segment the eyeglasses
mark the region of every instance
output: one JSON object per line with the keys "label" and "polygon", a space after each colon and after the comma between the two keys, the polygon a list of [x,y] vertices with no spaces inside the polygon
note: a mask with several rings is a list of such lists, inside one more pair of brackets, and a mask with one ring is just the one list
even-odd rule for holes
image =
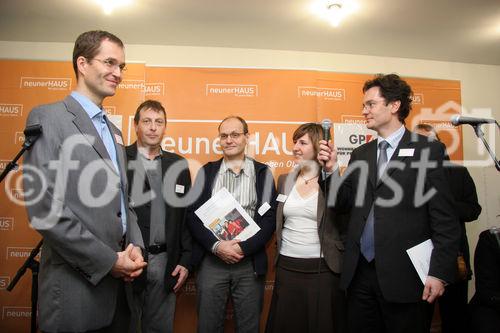
{"label": "eyeglasses", "polygon": [[220,140],[227,140],[229,136],[232,139],[238,139],[240,136],[246,134],[242,132],[240,133],[236,132],[232,132],[228,134],[224,133],[220,133],[219,136]]}
{"label": "eyeglasses", "polygon": [[[148,118],[144,119],[141,119],[141,123],[145,125],[145,126],[149,126],[153,123],[153,120],[152,120]],[[165,121],[162,119],[156,119],[154,122],[157,126],[163,126],[165,125]]]}
{"label": "eyeglasses", "polygon": [[372,100],[367,102],[363,104],[362,105],[362,110],[372,110],[376,105],[380,103],[384,103],[385,101],[386,100],[382,100],[374,101]]}
{"label": "eyeglasses", "polygon": [[108,69],[113,70],[116,68],[119,68],[120,72],[124,72],[128,69],[127,68],[125,63],[119,64],[117,60],[115,59],[110,58],[102,60],[97,58],[93,58],[89,60],[96,60],[106,66]]}

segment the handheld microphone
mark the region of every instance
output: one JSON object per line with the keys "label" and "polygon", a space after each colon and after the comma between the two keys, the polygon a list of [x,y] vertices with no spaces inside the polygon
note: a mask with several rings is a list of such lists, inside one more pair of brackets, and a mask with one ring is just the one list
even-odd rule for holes
{"label": "handheld microphone", "polygon": [[482,118],[469,117],[465,117],[460,115],[453,115],[450,119],[451,123],[455,126],[458,126],[463,124],[476,125],[488,123],[496,123],[496,120],[492,119]]}
{"label": "handheld microphone", "polygon": [[330,130],[332,126],[332,123],[330,119],[323,119],[321,123],[321,124],[323,131],[323,140],[328,141],[331,139]]}
{"label": "handheld microphone", "polygon": [[34,124],[36,125],[31,125],[26,127],[23,133],[27,137],[38,137],[42,132],[42,125],[38,124]]}

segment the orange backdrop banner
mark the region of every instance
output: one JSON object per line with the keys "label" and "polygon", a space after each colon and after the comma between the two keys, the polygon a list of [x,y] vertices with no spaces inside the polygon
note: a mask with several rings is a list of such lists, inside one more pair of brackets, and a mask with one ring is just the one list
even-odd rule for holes
{"label": "orange backdrop banner", "polygon": [[[251,137],[247,154],[271,167],[275,176],[286,172],[293,166],[292,145],[292,134],[299,124],[306,122],[318,122],[327,117],[335,123],[364,123],[361,108],[363,83],[374,75],[295,70],[149,67],[143,64],[130,64],[115,96],[105,100],[104,106],[112,121],[122,130],[126,144],[134,143],[136,137],[133,124],[133,116],[138,105],[147,98],[161,101],[167,110],[167,129],[162,144],[163,149],[183,155],[188,159],[193,178],[201,166],[208,161],[221,158],[222,154],[217,136],[217,127],[221,119],[229,115],[239,115],[248,121]],[[1,78],[0,85],[0,172],[19,151],[24,140],[23,131],[27,115],[34,106],[61,100],[75,88],[76,84],[71,62],[10,61],[0,61]],[[30,228],[22,201],[23,191],[19,181],[20,172],[11,172],[2,185],[0,193],[0,300],[1,313],[0,332],[25,332],[29,330],[31,276],[29,270],[11,293],[5,290],[19,268],[40,239],[40,235]],[[430,123],[437,129],[442,140],[447,144],[451,159],[462,160],[461,131],[448,121],[451,115],[461,112],[460,82],[456,81],[406,78],[414,92],[413,111],[405,123],[410,129],[419,123]],[[191,277],[178,297],[175,325],[175,332],[194,332],[196,325],[196,285]],[[266,282],[265,304],[261,325],[265,325],[274,279],[274,268],[270,267]],[[226,332],[233,332],[232,309],[228,307]],[[274,240],[267,245],[270,258],[274,256]]]}

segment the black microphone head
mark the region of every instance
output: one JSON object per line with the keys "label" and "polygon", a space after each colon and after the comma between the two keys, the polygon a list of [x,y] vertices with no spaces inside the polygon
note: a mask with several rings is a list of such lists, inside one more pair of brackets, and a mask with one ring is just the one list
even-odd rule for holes
{"label": "black microphone head", "polygon": [[330,119],[323,119],[321,123],[321,124],[323,131],[323,138],[325,141],[329,141],[331,137],[330,132],[330,128],[332,127],[332,123]]}
{"label": "black microphone head", "polygon": [[322,120],[321,125],[324,128],[322,129],[327,129],[327,130],[331,128],[332,126],[332,121],[329,119],[327,118]]}
{"label": "black microphone head", "polygon": [[26,137],[35,136],[39,136],[42,132],[42,125],[38,124],[34,124],[36,125],[31,125],[26,127],[23,133]]}

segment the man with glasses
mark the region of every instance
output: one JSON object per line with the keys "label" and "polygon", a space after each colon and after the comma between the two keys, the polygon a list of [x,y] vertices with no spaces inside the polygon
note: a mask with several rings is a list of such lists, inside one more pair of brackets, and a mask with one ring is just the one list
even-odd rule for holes
{"label": "man with glasses", "polygon": [[[266,243],[270,240],[275,228],[275,189],[274,180],[270,170],[267,166],[252,159],[244,154],[249,138],[248,127],[245,120],[237,116],[230,116],[223,120],[218,127],[220,143],[224,157],[217,161],[207,163],[198,173],[193,190],[201,195],[189,209],[188,225],[194,239],[192,261],[194,266],[198,268],[196,283],[197,291],[198,333],[208,333],[223,332],[228,296],[231,295],[234,311],[236,332],[259,332],[260,316],[263,304],[264,280],[267,269]],[[236,238],[229,240],[220,240],[206,228],[194,212],[222,188],[226,188],[261,228],[255,235],[244,241],[240,241]]]}
{"label": "man with glasses", "polygon": [[27,152],[24,161],[24,190],[29,194],[40,195],[40,199],[31,202],[28,194],[26,205],[31,224],[43,237],[39,279],[39,328],[44,332],[127,332],[130,324],[130,310],[128,301],[132,297],[130,282],[139,276],[145,266],[140,248],[143,244],[135,215],[129,208],[125,158],[125,151],[120,130],[110,122],[102,108],[103,99],[114,95],[121,80],[125,64],[124,45],[118,37],[106,31],[90,31],[82,34],[76,40],[73,53],[73,65],[77,80],[76,89],[62,101],[34,108],[28,117],[27,125],[41,124],[43,132],[31,150]]}
{"label": "man with glasses", "polygon": [[137,141],[126,148],[129,167],[127,171],[132,205],[138,217],[138,222],[146,247],[145,255],[148,265],[144,274],[134,282],[134,315],[139,318],[140,332],[144,333],[153,332],[173,332],[176,297],[175,293],[179,291],[187,278],[191,252],[191,238],[185,223],[187,203],[182,200],[189,190],[191,183],[190,173],[186,160],[179,155],[161,150],[161,144],[166,128],[166,110],[159,101],[147,100],[137,108],[134,118],[134,126],[137,136]]}
{"label": "man with glasses", "polygon": [[[411,87],[396,74],[379,75],[365,83],[363,89],[364,95],[362,112],[366,120],[366,127],[377,132],[379,138],[357,148],[352,152],[349,164],[341,180],[335,171],[327,183],[331,188],[340,187],[337,193],[329,193],[331,199],[336,196],[335,209],[350,212],[350,218],[341,281],[341,286],[347,290],[348,306],[348,324],[351,332],[429,332],[432,315],[430,303],[443,294],[445,284],[454,281],[455,277],[459,235],[458,221],[454,209],[454,203],[442,165],[446,150],[443,144],[412,133],[405,128],[405,121],[411,109]],[[433,246],[428,274],[422,282],[406,250],[431,239]],[[330,144],[322,141],[318,157],[328,174],[336,169],[337,154]]]}

